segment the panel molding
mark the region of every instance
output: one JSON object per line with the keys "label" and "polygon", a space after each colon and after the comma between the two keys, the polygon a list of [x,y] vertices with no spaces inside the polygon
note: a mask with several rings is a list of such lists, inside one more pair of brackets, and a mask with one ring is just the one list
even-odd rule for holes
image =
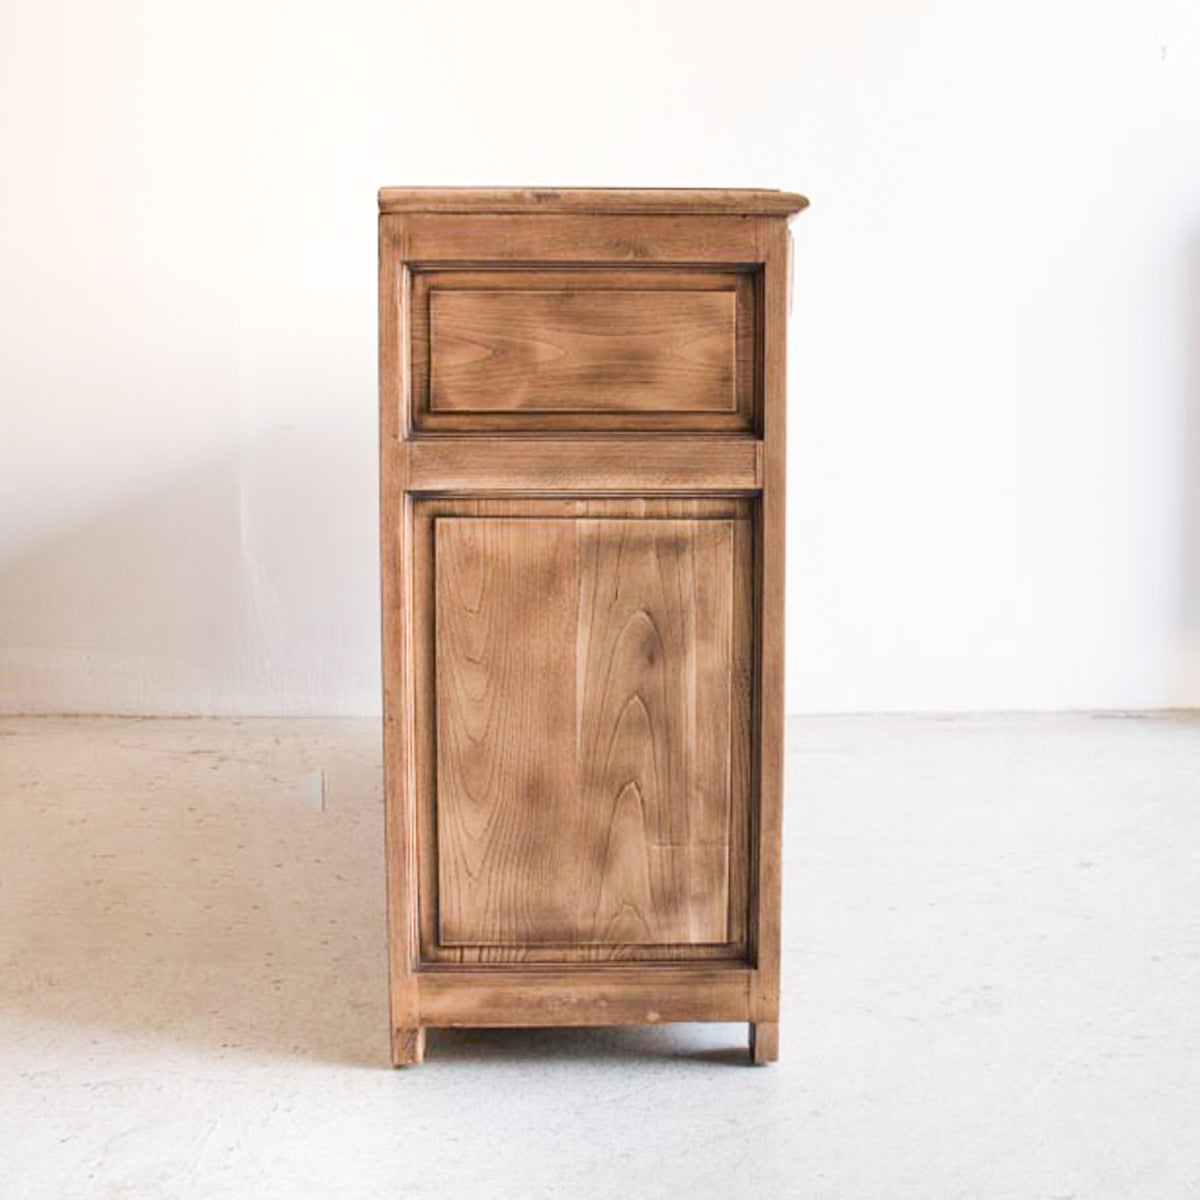
{"label": "panel molding", "polygon": [[[713,960],[746,960],[751,786],[751,705],[748,690],[753,680],[752,577],[752,502],[737,497],[674,499],[429,499],[415,503],[414,581],[418,589],[414,611],[431,616],[415,630],[418,790],[428,798],[419,815],[423,870],[420,888],[422,962],[463,964]],[[545,935],[552,925],[543,914],[534,924],[538,932],[515,930],[507,941],[493,935],[485,942],[464,933],[455,912],[446,910],[445,854],[461,854],[461,830],[446,826],[446,765],[440,758],[437,710],[450,701],[434,667],[448,632],[438,616],[439,573],[455,568],[437,558],[446,553],[446,531],[469,530],[481,519],[501,525],[524,526],[528,535],[554,542],[552,526],[560,526],[567,542],[587,541],[590,529],[604,532],[595,542],[611,551],[620,526],[652,530],[657,538],[682,538],[721,549],[704,574],[717,576],[718,590],[728,585],[719,622],[727,648],[716,653],[724,661],[714,672],[728,693],[723,713],[712,713],[710,701],[694,719],[712,726],[698,730],[726,777],[707,788],[720,808],[719,858],[709,864],[721,872],[720,909],[713,910],[683,939],[662,928],[656,934],[595,939],[573,928],[570,939]],[[556,638],[570,641],[571,671],[533,672],[540,677],[575,676],[576,656],[589,650],[575,646],[575,629],[562,629]],[[586,795],[586,767],[576,787],[581,813],[610,810]],[[488,731],[494,747],[511,742],[494,723]],[[577,721],[603,724],[599,711],[575,715]],[[553,696],[549,707],[559,711],[576,699]],[[605,590],[611,594],[613,560],[610,552]],[[661,707],[687,712],[689,706],[670,701]],[[583,846],[596,845],[598,835],[584,833]],[[478,608],[474,590],[464,602]],[[695,897],[712,888],[707,879]],[[671,888],[659,880],[660,896]],[[457,578],[453,586],[475,586]],[[471,681],[478,691],[483,678]]]}
{"label": "panel molding", "polygon": [[583,267],[420,264],[409,266],[409,421],[417,432],[634,431],[753,432],[757,417],[758,271],[737,265],[693,267],[612,263]]}

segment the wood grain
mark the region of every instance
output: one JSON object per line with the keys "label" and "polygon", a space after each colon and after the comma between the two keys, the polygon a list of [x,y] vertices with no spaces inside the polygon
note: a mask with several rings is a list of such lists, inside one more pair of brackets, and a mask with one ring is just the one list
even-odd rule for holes
{"label": "wood grain", "polygon": [[719,488],[723,491],[752,491],[760,484],[760,444],[753,439],[664,438],[578,439],[517,437],[485,439],[464,438],[415,440],[407,444],[409,488],[421,492],[656,492]]}
{"label": "wood grain", "polygon": [[778,1022],[752,1021],[749,1027],[749,1046],[751,1061],[757,1066],[778,1060],[778,1043],[779,1033]]}
{"label": "wood grain", "polygon": [[585,431],[753,432],[756,420],[757,289],[754,269],[743,267],[708,268],[660,265],[508,268],[495,266],[420,268],[411,272],[412,425],[422,432]]}
{"label": "wood grain", "polygon": [[759,513],[758,560],[760,663],[758,742],[758,796],[752,908],[754,915],[753,940],[757,971],[752,995],[755,1021],[769,1025],[779,1021],[781,914],[781,861],[783,802],[784,601],[786,410],[786,342],[788,249],[786,224],[777,222],[763,228],[759,257],[764,265],[761,278],[764,295],[763,380],[764,457],[762,498]]}
{"label": "wood grain", "polygon": [[553,188],[384,188],[379,191],[379,209],[386,212],[497,213],[545,213],[562,212],[603,214],[756,215],[786,216],[802,210],[809,202],[802,195],[771,189],[589,189]]}
{"label": "wood grain", "polygon": [[421,1026],[399,1026],[393,1025],[391,1046],[393,1065],[399,1067],[419,1064],[423,1061],[425,1049],[425,1028]]}
{"label": "wood grain", "polygon": [[[465,498],[449,496],[417,499],[414,509],[414,555],[416,630],[415,679],[417,794],[431,798],[419,807],[418,823],[421,846],[421,957],[425,963],[579,963],[620,961],[741,960],[746,954],[750,807],[753,767],[751,736],[755,668],[753,662],[753,504],[747,499],[728,497],[625,497],[521,498],[515,497]],[[434,527],[437,518],[454,516],[525,518],[600,519],[720,520],[732,523],[734,540],[732,714],[729,752],[731,768],[731,842],[727,944],[674,945],[535,943],[518,946],[446,946],[438,943],[436,806],[437,772],[434,620],[436,593],[434,574]]]}
{"label": "wood grain", "polygon": [[431,410],[465,412],[507,411],[544,412],[647,410],[719,412],[734,410],[735,309],[733,292],[565,291],[455,291],[435,291],[431,297]]}
{"label": "wood grain", "polygon": [[435,613],[437,604],[435,561],[435,529],[439,517],[565,519],[731,521],[734,529],[734,681],[753,678],[753,620],[749,586],[753,576],[752,543],[753,502],[734,497],[523,497],[509,496],[474,497],[448,496],[415,498],[413,514],[414,678],[416,794],[425,799],[418,806],[422,963],[501,964],[507,963],[714,960],[745,959],[749,857],[748,836],[751,775],[744,769],[751,755],[750,695],[735,695],[732,704],[731,763],[730,943],[672,946],[534,942],[521,946],[440,945],[438,938],[437,746]]}
{"label": "wood grain", "polygon": [[[805,202],[783,193],[399,189],[380,194],[380,418],[387,869],[393,1061],[420,1061],[426,1026],[620,1023],[665,1020],[749,1021],[752,1062],[778,1056],[782,767],[783,569],[787,216]],[[649,303],[641,293],[672,292],[680,323],[713,328],[733,295],[732,407],[715,408],[718,387],[704,366],[699,389],[656,382],[680,366],[669,326],[653,338],[621,314]],[[494,342],[522,324],[511,300],[452,298],[451,292],[538,292],[522,340],[549,326],[567,379],[545,389],[545,363],[528,347],[515,355],[529,387],[505,385]],[[472,324],[487,344],[486,363],[464,366],[462,346],[446,351],[445,330],[470,338]],[[644,355],[657,365],[636,389],[610,390]],[[470,375],[469,386],[433,374],[438,356]],[[564,321],[556,292],[568,294],[578,322]]]}
{"label": "wood grain", "polygon": [[718,521],[456,519],[437,521],[438,830],[440,942],[445,945],[606,944],[614,946],[727,942],[731,834],[729,761],[734,559],[732,523]]}
{"label": "wood grain", "polygon": [[411,636],[414,617],[410,590],[413,522],[400,439],[404,369],[402,347],[408,343],[404,326],[404,222],[399,216],[382,215],[379,224],[379,325],[380,499],[381,597],[383,669],[385,830],[392,1058],[395,1066],[420,1060],[423,1044],[415,973],[419,957],[418,855],[417,806],[413,785],[416,757],[413,739],[412,669]]}
{"label": "wood grain", "polygon": [[482,213],[466,215],[416,212],[405,215],[408,260],[417,270],[454,264],[467,266],[532,264],[557,267],[589,265],[612,267],[641,265],[725,267],[756,263],[760,223],[772,223],[769,218],[751,216],[734,218],[705,215],[588,216],[571,213],[513,215]]}
{"label": "wood grain", "polygon": [[743,965],[689,964],[681,967],[647,964],[631,967],[623,965],[588,968],[527,969],[510,967],[426,970],[420,974],[420,1004],[426,1024],[441,1027],[574,1026],[654,1023],[674,1021],[747,1021],[750,1011],[751,972]]}
{"label": "wood grain", "polygon": [[591,941],[621,944],[727,943],[731,835],[729,762],[732,670],[733,525],[730,521],[577,521],[579,569],[576,697],[581,810],[588,827],[584,845],[594,853],[603,845],[602,869],[588,878],[587,905]]}
{"label": "wood grain", "polygon": [[574,717],[575,702],[574,649],[577,619],[574,607],[575,533],[572,522],[444,518],[436,522],[437,806],[439,937],[440,943],[517,944],[547,940],[575,940],[579,918],[575,859],[579,813]]}

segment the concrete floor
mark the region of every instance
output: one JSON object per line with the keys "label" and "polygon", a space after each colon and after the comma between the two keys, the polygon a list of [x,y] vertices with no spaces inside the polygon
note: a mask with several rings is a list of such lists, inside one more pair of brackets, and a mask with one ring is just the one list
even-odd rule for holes
{"label": "concrete floor", "polygon": [[619,1197],[1033,1200],[1196,1200],[1200,1182],[1200,716],[801,720],[790,724],[782,1061],[772,1068],[744,1067],[744,1026],[680,1026],[639,1030],[433,1033],[425,1066],[397,1073],[388,1064],[378,733],[376,722],[71,719],[0,719],[0,1196],[17,1198],[458,1198]]}

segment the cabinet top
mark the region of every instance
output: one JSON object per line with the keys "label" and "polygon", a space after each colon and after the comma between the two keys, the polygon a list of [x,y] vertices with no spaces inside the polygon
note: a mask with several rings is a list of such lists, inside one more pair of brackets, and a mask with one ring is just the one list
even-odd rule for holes
{"label": "cabinet top", "polygon": [[808,206],[805,196],[771,189],[681,189],[501,188],[418,188],[382,188],[379,193],[379,209],[386,212],[534,214],[532,213],[720,215],[789,216]]}

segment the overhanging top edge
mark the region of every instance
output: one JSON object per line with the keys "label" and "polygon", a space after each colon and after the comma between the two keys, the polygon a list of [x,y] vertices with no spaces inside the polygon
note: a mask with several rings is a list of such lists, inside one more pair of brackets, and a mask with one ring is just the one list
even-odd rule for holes
{"label": "overhanging top edge", "polygon": [[803,195],[771,189],[706,189],[472,188],[384,188],[378,192],[379,210],[384,213],[534,214],[539,213],[584,214],[789,216],[806,208],[809,202]]}

